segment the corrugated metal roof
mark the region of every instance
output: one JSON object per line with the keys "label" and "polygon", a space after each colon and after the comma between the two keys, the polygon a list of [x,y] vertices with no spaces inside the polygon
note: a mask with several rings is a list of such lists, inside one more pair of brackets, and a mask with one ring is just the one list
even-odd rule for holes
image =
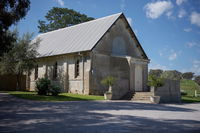
{"label": "corrugated metal roof", "polygon": [[40,57],[46,56],[50,56],[64,54],[84,51],[91,50],[105,33],[112,25],[118,18],[122,13],[112,15],[87,22],[72,26],[57,30],[41,34],[37,36],[34,40],[38,38],[42,39],[39,45],[38,50]]}

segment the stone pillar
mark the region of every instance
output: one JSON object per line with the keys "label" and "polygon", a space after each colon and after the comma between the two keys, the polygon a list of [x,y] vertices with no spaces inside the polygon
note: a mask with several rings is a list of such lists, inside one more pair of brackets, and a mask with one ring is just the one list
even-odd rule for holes
{"label": "stone pillar", "polygon": [[135,74],[135,67],[134,63],[130,62],[130,66],[129,64],[130,68],[130,90],[134,91],[134,90],[135,86],[134,88],[135,82],[134,84]]}
{"label": "stone pillar", "polygon": [[90,88],[91,84],[90,86],[91,81],[90,83],[91,77],[91,72],[89,71],[85,71],[85,75],[84,82],[85,82],[84,87],[84,94],[88,95],[89,93],[90,95]]}
{"label": "stone pillar", "polygon": [[64,64],[64,88],[63,86],[64,92],[69,92],[69,84],[68,79],[69,81],[68,70],[68,65],[66,61]]}

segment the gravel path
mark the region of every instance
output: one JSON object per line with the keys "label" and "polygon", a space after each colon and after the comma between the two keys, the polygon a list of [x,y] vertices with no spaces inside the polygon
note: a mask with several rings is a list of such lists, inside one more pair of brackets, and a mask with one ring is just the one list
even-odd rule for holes
{"label": "gravel path", "polygon": [[0,132],[4,132],[37,133],[42,133],[46,132],[51,133],[108,133],[117,133],[119,132],[124,133],[133,132],[162,133],[166,132],[173,133],[195,132],[200,133],[200,104],[158,104],[160,105],[152,104],[136,103],[129,101],[85,101],[63,102],[42,102],[26,100],[19,99],[9,95],[0,93]]}

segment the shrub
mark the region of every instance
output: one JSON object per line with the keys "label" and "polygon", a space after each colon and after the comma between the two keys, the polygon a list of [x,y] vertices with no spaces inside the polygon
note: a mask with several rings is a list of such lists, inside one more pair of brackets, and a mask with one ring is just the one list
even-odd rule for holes
{"label": "shrub", "polygon": [[61,94],[61,88],[57,86],[53,85],[51,85],[49,91],[53,96],[57,96],[60,92]]}
{"label": "shrub", "polygon": [[108,92],[111,92],[112,91],[112,87],[116,81],[116,78],[112,77],[113,76],[109,76],[105,78],[101,81],[101,84],[108,86],[109,86],[109,88]]}
{"label": "shrub", "polygon": [[47,95],[49,91],[49,87],[51,83],[51,81],[49,79],[45,78],[41,78],[36,81],[36,86],[38,93],[38,95]]}
{"label": "shrub", "polygon": [[150,75],[148,78],[148,86],[154,86],[155,88],[162,87],[164,84],[164,79],[163,78],[159,78],[153,75]]}

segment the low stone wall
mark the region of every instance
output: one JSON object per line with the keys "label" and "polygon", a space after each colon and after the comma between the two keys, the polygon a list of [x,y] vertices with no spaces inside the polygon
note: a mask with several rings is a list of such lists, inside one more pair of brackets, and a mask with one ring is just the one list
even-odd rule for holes
{"label": "low stone wall", "polygon": [[157,88],[157,89],[155,93],[156,96],[160,96],[161,97],[160,100],[161,103],[180,103],[181,101],[180,85],[180,81],[175,80],[171,80],[167,79],[166,78],[164,86]]}
{"label": "low stone wall", "polygon": [[[0,90],[3,91],[12,91],[17,90],[17,76],[15,75],[1,75],[0,78]],[[20,90],[23,91],[27,90],[26,89],[26,77],[24,74],[21,78],[21,86]]]}

